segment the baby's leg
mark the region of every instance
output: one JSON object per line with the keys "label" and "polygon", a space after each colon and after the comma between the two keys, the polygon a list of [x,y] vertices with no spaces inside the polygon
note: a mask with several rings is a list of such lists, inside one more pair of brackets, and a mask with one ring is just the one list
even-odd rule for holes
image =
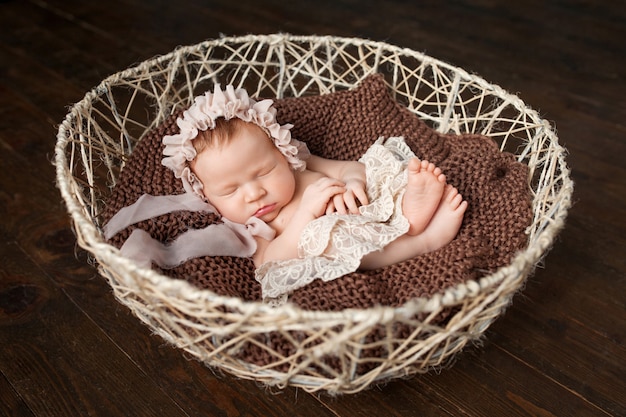
{"label": "baby's leg", "polygon": [[457,189],[446,184],[443,195],[431,220],[422,233],[417,235],[411,235],[405,234],[389,244],[381,251],[371,253],[362,258],[361,269],[376,269],[404,261],[419,255],[434,251],[444,246],[453,240],[460,228],[468,203],[463,200]]}
{"label": "baby's leg", "polygon": [[424,231],[438,207],[446,184],[446,179],[444,174],[433,164],[424,160],[420,161],[418,158],[414,158],[409,161],[407,169],[408,179],[407,188],[403,198],[402,207],[404,216],[408,219],[410,226],[408,233],[410,235],[416,235]]}

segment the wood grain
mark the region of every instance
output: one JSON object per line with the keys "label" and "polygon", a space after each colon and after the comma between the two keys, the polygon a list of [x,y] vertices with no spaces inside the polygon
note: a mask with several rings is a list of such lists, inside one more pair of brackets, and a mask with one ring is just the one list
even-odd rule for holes
{"label": "wood grain", "polygon": [[[489,0],[442,2],[323,0],[314,2],[193,0],[165,1],[112,0],[107,2],[12,0],[0,2],[0,292],[0,416],[14,416],[456,416],[626,416],[626,170],[623,160],[626,153],[626,55],[622,44],[626,34],[626,8],[616,1],[498,2]],[[282,32],[363,37],[422,51],[475,73],[519,96],[556,125],[561,142],[566,146],[576,190],[568,221],[555,246],[502,317],[493,324],[479,346],[466,348],[452,368],[387,383],[358,394],[335,397],[308,394],[296,389],[273,390],[211,370],[155,336],[118,302],[83,250],[78,249],[55,182],[51,161],[57,127],[70,106],[108,75],[174,48],[221,35]]]}

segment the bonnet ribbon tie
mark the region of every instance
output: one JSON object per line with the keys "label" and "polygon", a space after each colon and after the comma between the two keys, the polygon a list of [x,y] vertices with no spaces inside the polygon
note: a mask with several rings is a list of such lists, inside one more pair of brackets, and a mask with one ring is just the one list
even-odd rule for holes
{"label": "bonnet ribbon tie", "polygon": [[[192,229],[183,233],[172,242],[165,244],[153,239],[145,230],[135,229],[120,249],[121,255],[133,260],[140,266],[150,268],[153,262],[165,269],[170,269],[179,265],[190,259],[205,256],[227,256],[250,257],[255,253],[257,246],[254,235],[271,241],[276,232],[259,218],[251,217],[244,225],[222,218],[223,224],[213,224],[201,229]],[[131,225],[160,215],[182,210],[189,211],[204,211],[215,214],[215,209],[192,193],[184,193],[176,195],[155,196],[144,194],[132,205],[122,208],[103,228],[105,238],[108,240],[120,231]]]}

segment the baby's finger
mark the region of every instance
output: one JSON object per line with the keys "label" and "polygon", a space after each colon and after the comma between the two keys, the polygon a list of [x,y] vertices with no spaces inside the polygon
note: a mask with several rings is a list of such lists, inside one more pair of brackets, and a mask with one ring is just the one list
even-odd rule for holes
{"label": "baby's finger", "polygon": [[331,185],[319,190],[319,194],[320,198],[328,202],[330,201],[334,201],[334,205],[336,210],[337,202],[337,196],[340,196],[346,191],[344,186],[340,185]]}
{"label": "baby's finger", "polygon": [[353,193],[345,193],[344,196],[344,202],[348,210],[351,214],[358,214],[359,212],[357,201]]}
{"label": "baby's finger", "polygon": [[335,211],[334,203],[333,200],[330,200],[327,205],[326,210],[326,215],[329,215],[334,213]]}
{"label": "baby's finger", "polygon": [[356,197],[360,203],[360,205],[368,205],[369,203],[367,192],[363,189],[361,188],[353,190]]}
{"label": "baby's finger", "polygon": [[347,214],[347,210],[345,205],[344,202],[343,194],[344,193],[335,195],[333,199],[335,210],[337,212],[340,214]]}

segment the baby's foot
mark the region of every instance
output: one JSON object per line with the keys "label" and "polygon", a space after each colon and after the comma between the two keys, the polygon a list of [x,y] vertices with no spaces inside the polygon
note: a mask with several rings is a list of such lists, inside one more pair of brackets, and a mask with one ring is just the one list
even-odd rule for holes
{"label": "baby's foot", "polygon": [[447,244],[454,239],[458,232],[462,223],[463,217],[468,205],[467,201],[463,200],[462,196],[454,186],[446,185],[439,205],[430,222],[424,231],[423,236],[428,242],[429,251],[435,250]]}
{"label": "baby's foot", "polygon": [[408,219],[410,226],[409,230],[407,234],[412,235],[416,235],[420,233],[424,230],[431,220],[440,203],[446,183],[446,179],[442,171],[433,164],[427,161],[414,158],[408,162],[408,179],[407,188],[403,200],[402,207],[404,216]]}

